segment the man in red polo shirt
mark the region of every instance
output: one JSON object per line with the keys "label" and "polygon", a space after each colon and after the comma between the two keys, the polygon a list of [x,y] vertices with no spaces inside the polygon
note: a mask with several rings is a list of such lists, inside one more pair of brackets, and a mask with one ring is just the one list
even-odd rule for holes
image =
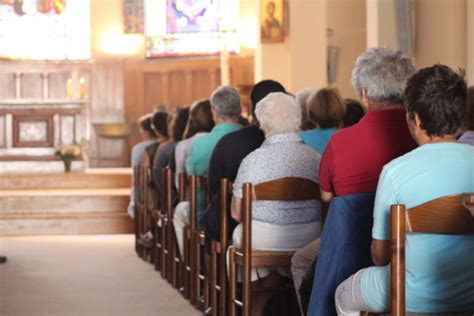
{"label": "man in red polo shirt", "polygon": [[[376,191],[379,176],[383,166],[395,158],[404,154],[415,148],[416,144],[410,135],[405,118],[406,113],[403,107],[402,95],[406,79],[415,71],[410,59],[402,55],[401,51],[395,51],[388,48],[371,48],[358,57],[352,73],[352,84],[354,89],[367,113],[358,123],[350,127],[342,129],[332,136],[322,156],[319,171],[319,176],[322,201],[329,204],[333,196],[342,196],[360,193],[367,193]],[[314,260],[318,250],[319,240],[316,240],[298,251],[292,259],[292,272],[294,278],[302,278],[303,272],[307,271]]]}

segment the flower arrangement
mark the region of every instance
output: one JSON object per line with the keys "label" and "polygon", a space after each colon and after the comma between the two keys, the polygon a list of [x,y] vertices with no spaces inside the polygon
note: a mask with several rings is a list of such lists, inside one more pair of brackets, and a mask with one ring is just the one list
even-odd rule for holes
{"label": "flower arrangement", "polygon": [[56,150],[55,155],[59,157],[64,163],[65,168],[65,172],[69,172],[71,171],[71,167],[72,161],[81,156],[83,152],[83,145],[76,143],[75,143],[71,145],[63,145],[59,146]]}

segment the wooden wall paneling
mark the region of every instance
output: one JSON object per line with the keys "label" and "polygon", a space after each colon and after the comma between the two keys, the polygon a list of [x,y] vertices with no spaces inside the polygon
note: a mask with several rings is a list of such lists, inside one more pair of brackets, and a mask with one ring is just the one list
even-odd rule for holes
{"label": "wooden wall paneling", "polygon": [[194,70],[190,70],[185,73],[185,83],[184,87],[185,91],[184,92],[185,94],[186,104],[182,104],[185,106],[188,106],[192,104],[194,97],[195,92],[193,91],[198,90],[197,84],[195,87],[192,83],[198,83],[198,79],[195,77],[197,72],[193,71]]}
{"label": "wooden wall paneling", "polygon": [[145,107],[144,112],[139,116],[149,113],[153,112],[161,106],[165,105],[163,97],[167,88],[167,75],[162,74],[158,73],[143,73],[144,79],[144,93]]}
{"label": "wooden wall paneling", "polygon": [[2,148],[6,147],[6,116],[4,115],[0,115],[0,148]]}
{"label": "wooden wall paneling", "polygon": [[21,75],[21,97],[31,99],[42,99],[43,97],[42,74],[38,73],[25,73]]}
{"label": "wooden wall paneling", "polygon": [[13,73],[0,73],[0,99],[11,99],[15,98],[15,77]]}
{"label": "wooden wall paneling", "polygon": [[170,82],[170,73],[168,72],[162,72],[161,75],[161,79],[160,86],[159,84],[160,90],[159,91],[160,95],[157,99],[161,100],[157,102],[152,108],[148,108],[150,112],[153,112],[157,110],[163,110],[163,108],[169,111],[170,109],[170,104],[171,100],[169,92]]}
{"label": "wooden wall paneling", "polygon": [[140,116],[143,112],[144,103],[143,103],[145,90],[143,85],[144,81],[143,74],[141,70],[141,62],[137,60],[126,60],[124,64],[124,112],[126,120],[130,123],[135,123]]}
{"label": "wooden wall paneling", "polygon": [[144,84],[145,80],[143,70],[143,61],[136,59],[128,59],[124,61],[124,112],[125,120],[132,125],[132,133],[129,138],[128,145],[129,153],[133,145],[141,141],[138,129],[137,121],[140,116],[146,113],[144,99],[145,101],[145,91]]}
{"label": "wooden wall paneling", "polygon": [[70,76],[69,76],[68,72],[59,72],[57,73],[50,73],[48,76],[48,94],[49,98],[56,99],[63,99],[67,98],[67,87],[66,89],[67,84],[66,83]]}
{"label": "wooden wall paneling", "polygon": [[168,93],[169,101],[166,105],[169,111],[177,107],[181,106],[188,105],[190,101],[188,97],[190,94],[188,90],[186,78],[186,72],[190,72],[191,70],[184,71],[180,70],[181,71],[174,71],[169,74],[169,80]]}
{"label": "wooden wall paneling", "polygon": [[42,88],[42,96],[44,99],[48,99],[49,97],[49,74],[46,72],[45,72],[41,74]]}
{"label": "wooden wall paneling", "polygon": [[196,70],[193,74],[190,88],[191,96],[191,103],[201,99],[209,99],[210,95],[211,87],[214,85],[209,81],[211,80],[210,71],[206,70]]}
{"label": "wooden wall paneling", "polygon": [[123,63],[120,61],[109,62],[111,61],[96,61],[92,70],[92,76],[88,82],[86,78],[86,88],[88,88],[91,97],[94,101],[92,105],[92,109],[93,122],[107,123],[112,122],[123,122],[124,118],[124,78]]}
{"label": "wooden wall paneling", "polygon": [[[188,106],[198,99],[209,98],[211,94],[221,83],[219,58],[211,58],[188,58],[145,60],[131,59],[125,60],[123,69],[124,95],[124,114],[127,121],[135,124],[139,117],[154,110],[157,104],[163,104],[169,111],[178,106]],[[254,62],[252,57],[234,57],[229,60],[231,72],[231,84],[235,86],[253,84]],[[129,141],[129,149],[141,140],[136,127]]]}
{"label": "wooden wall paneling", "polygon": [[212,93],[218,85],[217,73],[216,69],[213,68],[208,70],[209,79],[208,82],[209,83],[207,93],[209,97],[207,98],[209,98]]}
{"label": "wooden wall paneling", "polygon": [[22,98],[22,90],[22,74],[20,73],[14,73],[15,83],[15,98],[18,99]]}
{"label": "wooden wall paneling", "polygon": [[244,58],[232,58],[229,60],[231,77],[231,84],[235,86],[246,84],[254,84],[254,57],[246,57]]}

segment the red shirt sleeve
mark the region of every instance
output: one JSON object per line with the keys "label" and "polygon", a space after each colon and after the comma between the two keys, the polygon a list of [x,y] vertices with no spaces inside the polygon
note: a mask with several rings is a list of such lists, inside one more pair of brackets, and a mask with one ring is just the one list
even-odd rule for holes
{"label": "red shirt sleeve", "polygon": [[334,177],[334,163],[335,165],[334,157],[334,153],[331,141],[330,141],[325,149],[321,159],[319,170],[319,176],[320,186],[322,190],[326,192],[330,192],[334,193],[333,186],[332,182]]}

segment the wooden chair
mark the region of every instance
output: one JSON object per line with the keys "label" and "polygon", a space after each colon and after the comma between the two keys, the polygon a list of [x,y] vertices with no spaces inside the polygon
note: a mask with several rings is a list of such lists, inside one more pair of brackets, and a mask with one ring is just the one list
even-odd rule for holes
{"label": "wooden chair", "polygon": [[[297,178],[283,178],[259,184],[254,186],[250,183],[243,184],[242,214],[243,236],[242,247],[239,249],[233,246],[229,246],[229,256],[230,262],[229,266],[230,290],[230,316],[237,316],[237,306],[242,307],[242,316],[249,316],[251,313],[251,291],[257,288],[251,288],[251,269],[259,267],[278,267],[291,266],[291,258],[294,252],[290,251],[271,251],[251,250],[251,233],[252,219],[251,215],[252,203],[253,200],[294,201],[320,199],[320,189],[317,183],[307,179]],[[237,299],[237,266],[242,266],[242,300]]]}
{"label": "wooden chair", "polygon": [[170,167],[162,168],[162,172],[164,180],[164,186],[161,187],[164,192],[164,206],[163,210],[165,217],[163,225],[165,241],[164,242],[164,258],[167,271],[167,279],[176,289],[180,285],[178,280],[180,273],[179,267],[181,260],[177,246],[173,222],[174,211],[173,206],[173,175]]}
{"label": "wooden chair", "polygon": [[141,222],[143,214],[143,207],[141,175],[141,166],[133,166],[133,185],[134,195],[135,213],[134,217],[135,233],[135,250],[138,256],[141,257],[143,256],[143,246],[138,243],[139,238],[140,240],[141,226]]}
{"label": "wooden chair", "polygon": [[[173,225],[174,211],[173,214],[170,214],[171,227],[172,231],[171,236],[171,247],[173,247],[172,255],[171,268],[173,279],[177,283],[172,285],[183,291],[183,295],[186,291],[185,286],[184,277],[186,273],[184,262],[184,257],[180,253],[178,248],[176,236],[176,232]],[[179,184],[178,195],[179,202],[182,202],[186,200],[186,179],[187,175],[184,173],[180,173],[178,177]],[[170,173],[169,184],[166,185],[172,186],[171,185],[173,177]]]}
{"label": "wooden chair", "polygon": [[[141,217],[140,234],[143,234],[147,232],[151,226],[152,220],[152,214],[154,207],[153,194],[152,190],[149,185],[151,178],[150,159],[149,155],[145,152],[142,159],[141,166],[140,186],[142,191],[143,205],[143,210],[141,213]],[[143,247],[143,255],[142,259],[149,262],[153,262],[151,247]]]}
{"label": "wooden chair", "polygon": [[[194,298],[194,291],[191,290],[192,286],[191,268],[192,266],[191,257],[191,249],[190,245],[191,239],[191,230],[190,225],[186,225],[183,230],[183,245],[182,264],[183,286],[183,296],[191,302],[193,302]],[[179,173],[179,197],[180,201],[186,201],[186,191],[185,186],[187,182],[187,177],[186,173]]]}
{"label": "wooden chair", "polygon": [[464,194],[463,197],[463,204],[470,212],[474,217],[474,194]]}
{"label": "wooden chair", "polygon": [[[163,171],[159,180],[161,190],[155,190],[155,207],[153,211],[153,223],[154,221],[153,230],[154,260],[155,266],[155,270],[160,272],[161,278],[166,278],[166,268],[163,263],[164,257],[164,246],[165,241],[163,237],[164,234],[163,229],[163,224],[165,220],[163,215],[164,201],[165,201],[164,196],[163,188],[165,184],[165,176]],[[154,170],[155,175],[157,170]]]}
{"label": "wooden chair", "polygon": [[448,196],[436,199],[410,209],[406,209],[405,205],[391,205],[391,243],[392,247],[391,260],[391,315],[398,316],[405,316],[405,243],[406,233],[421,233],[444,234],[456,235],[459,234],[474,234],[474,217],[462,203],[466,201],[472,200],[474,193],[469,194]]}
{"label": "wooden chair", "polygon": [[[209,204],[210,200],[209,192],[207,186],[207,178],[205,177],[192,175],[189,180],[190,184],[190,231],[191,237],[189,241],[191,260],[191,290],[194,292],[191,302],[196,308],[205,310],[210,306],[209,285],[209,279],[205,274],[202,264],[203,259],[202,252],[203,254],[202,248],[205,243],[205,232],[199,229],[197,224],[198,220],[197,216],[198,192],[199,188],[203,192],[205,200],[205,208]],[[202,297],[204,301],[200,301]]]}
{"label": "wooden chair", "polygon": [[168,207],[171,205],[168,205],[167,196],[168,195],[166,179],[168,174],[167,168],[162,168],[161,171],[160,184],[160,188],[159,192],[161,201],[159,234],[161,243],[160,244],[161,255],[160,256],[160,267],[161,265],[160,273],[163,279],[169,280],[169,264],[170,260],[169,251],[169,239],[168,241],[169,233],[168,235],[169,228],[170,220],[168,216]]}
{"label": "wooden chair", "polygon": [[220,236],[219,241],[211,240],[211,269],[210,280],[211,302],[211,316],[223,316],[227,315],[227,300],[228,296],[227,291],[228,286],[226,260],[226,252],[230,242],[228,239],[228,231],[229,201],[231,189],[231,182],[227,179],[223,178],[220,182]]}

